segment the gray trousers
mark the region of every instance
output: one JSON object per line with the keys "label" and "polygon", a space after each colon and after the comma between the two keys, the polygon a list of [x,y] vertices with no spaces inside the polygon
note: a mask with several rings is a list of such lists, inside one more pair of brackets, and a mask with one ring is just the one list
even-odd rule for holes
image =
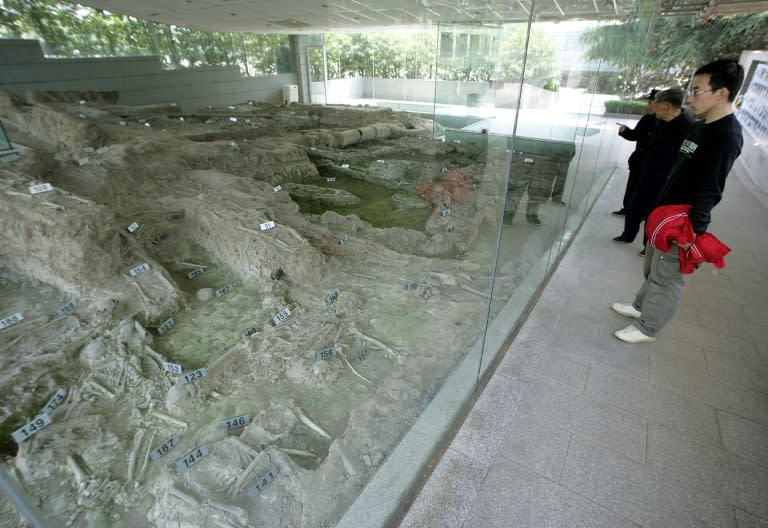
{"label": "gray trousers", "polygon": [[644,334],[648,336],[654,336],[672,319],[681,298],[684,285],[684,276],[680,271],[679,248],[675,245],[670,252],[665,253],[655,248],[649,243],[646,247],[643,272],[645,277],[645,281],[637,293],[633,304],[634,308],[641,312],[641,316],[634,325]]}

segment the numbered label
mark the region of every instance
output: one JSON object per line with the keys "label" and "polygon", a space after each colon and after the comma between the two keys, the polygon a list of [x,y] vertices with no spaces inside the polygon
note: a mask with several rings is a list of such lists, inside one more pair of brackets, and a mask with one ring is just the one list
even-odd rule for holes
{"label": "numbered label", "polygon": [[252,327],[241,334],[241,337],[245,338],[249,338],[250,337],[258,332],[258,328]]}
{"label": "numbered label", "polygon": [[440,214],[444,217],[451,216],[452,214],[452,210],[448,209],[444,209],[446,210],[442,210]]}
{"label": "numbered label", "polygon": [[13,439],[19,444],[36,434],[41,430],[52,423],[51,417],[47,414],[43,413],[22,427],[13,432],[12,435]]}
{"label": "numbered label", "polygon": [[66,399],[68,392],[65,388],[60,388],[51,398],[43,408],[42,413],[49,415]]}
{"label": "numbered label", "polygon": [[19,312],[17,312],[0,320],[0,330],[7,328],[14,325],[18,323],[24,319],[23,315]]}
{"label": "numbered label", "polygon": [[175,434],[169,438],[162,443],[156,448],[151,451],[149,456],[152,461],[157,461],[169,452],[174,447],[180,443],[180,440],[178,435]]}
{"label": "numbered label", "polygon": [[247,426],[250,422],[250,415],[241,415],[237,416],[231,417],[221,421],[221,425],[225,427],[228,430],[240,428]]}
{"label": "numbered label", "polygon": [[230,122],[235,123],[239,120],[235,117],[230,117],[229,120]]}
{"label": "numbered label", "polygon": [[347,169],[351,166],[349,164],[343,163],[345,164],[341,164],[341,168]]}
{"label": "numbered label", "polygon": [[33,195],[46,192],[52,191],[54,189],[50,183],[44,183],[42,184],[36,185],[29,187],[29,192]]}
{"label": "numbered label", "polygon": [[205,268],[199,267],[193,270],[187,274],[187,278],[191,280],[201,275],[205,272]]}
{"label": "numbered label", "polygon": [[262,231],[274,228],[276,227],[276,223],[273,221],[267,221],[269,222],[262,223],[260,224],[260,228]]}
{"label": "numbered label", "polygon": [[55,313],[56,317],[60,317],[69,313],[77,306],[76,300],[72,300],[67,303],[59,308]]}
{"label": "numbered label", "polygon": [[181,375],[183,371],[182,365],[166,362],[164,364],[164,371],[175,374]]}
{"label": "numbered label", "polygon": [[349,236],[347,235],[343,235],[339,240],[340,245],[344,245],[348,242],[349,238]]}
{"label": "numbered label", "polygon": [[171,212],[166,215],[167,219],[172,221],[176,221],[180,220],[184,218],[184,212]]}
{"label": "numbered label", "polygon": [[292,315],[290,309],[286,307],[282,310],[275,316],[273,318],[275,325],[278,325],[283,322],[289,317]]}
{"label": "numbered label", "polygon": [[222,297],[226,295],[232,291],[232,285],[228,285],[223,287],[216,290],[215,292],[215,296],[218,297]]}
{"label": "numbered label", "polygon": [[185,384],[195,382],[207,376],[208,374],[206,368],[201,368],[182,375],[179,379],[181,384]]}
{"label": "numbered label", "polygon": [[227,108],[230,110],[236,110],[236,106],[233,106],[231,105]]}
{"label": "numbered label", "polygon": [[174,318],[169,318],[169,319],[163,322],[157,329],[157,331],[158,335],[162,335],[166,333],[172,328],[175,326],[176,322]]}
{"label": "numbered label", "polygon": [[327,183],[335,183],[336,181],[336,177],[330,177],[326,178]]}
{"label": "numbered label", "polygon": [[338,288],[334,288],[325,298],[325,303],[326,305],[330,305],[334,303],[338,298],[341,292]]}
{"label": "numbered label", "polygon": [[186,471],[198,463],[207,456],[210,454],[206,445],[203,445],[194,449],[185,455],[176,462],[176,469],[178,473]]}
{"label": "numbered label", "polygon": [[336,355],[336,350],[334,345],[325,349],[315,352],[315,361],[326,360],[330,359]]}
{"label": "numbered label", "polygon": [[134,222],[127,227],[127,230],[131,233],[132,233],[138,230],[140,226],[138,223]]}
{"label": "numbered label", "polygon": [[120,122],[119,120],[119,125],[122,126],[126,126],[129,124],[125,121],[121,120]]}
{"label": "numbered label", "polygon": [[263,491],[279,474],[279,466],[273,465],[263,474],[257,478],[254,482],[246,491],[246,495],[253,498]]}
{"label": "numbered label", "polygon": [[150,269],[150,265],[149,264],[145,262],[140,265],[133,268],[129,271],[130,275],[134,277],[135,277],[141,274]]}
{"label": "numbered label", "polygon": [[369,351],[367,344],[368,343],[364,343],[363,350],[356,355],[351,358],[350,361],[351,364],[358,364],[363,362],[367,358]]}
{"label": "numbered label", "polygon": [[273,188],[273,192],[277,193],[278,192],[282,190],[282,187],[279,185]]}
{"label": "numbered label", "polygon": [[92,147],[87,147],[83,148],[83,150],[84,153],[89,154],[96,152],[96,150]]}

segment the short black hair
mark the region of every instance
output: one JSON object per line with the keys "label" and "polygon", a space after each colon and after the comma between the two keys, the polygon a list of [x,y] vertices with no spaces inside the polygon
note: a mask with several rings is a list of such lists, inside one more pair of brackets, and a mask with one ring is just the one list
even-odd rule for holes
{"label": "short black hair", "polygon": [[729,101],[734,101],[737,93],[744,79],[744,68],[734,59],[720,59],[711,62],[699,68],[693,75],[710,74],[710,87],[714,90],[725,88],[729,90]]}
{"label": "short black hair", "polygon": [[679,108],[682,106],[683,96],[682,91],[678,88],[669,88],[671,89],[662,90],[655,94],[655,102],[664,102],[668,103],[677,108]]}

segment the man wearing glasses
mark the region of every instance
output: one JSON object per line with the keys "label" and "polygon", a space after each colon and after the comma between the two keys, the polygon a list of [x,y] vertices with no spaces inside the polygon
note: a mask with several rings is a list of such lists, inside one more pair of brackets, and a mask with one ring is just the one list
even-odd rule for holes
{"label": "man wearing glasses", "polygon": [[[733,102],[744,78],[743,68],[735,60],[721,59],[703,66],[695,72],[691,88],[687,94],[687,101],[692,111],[702,119],[692,125],[679,150],[677,162],[661,193],[658,205],[688,204],[692,206],[689,215],[695,233],[699,235],[705,232],[711,219],[711,210],[721,200],[726,178],[741,150],[743,142],[741,127],[733,114]],[[679,250],[676,246],[666,253],[648,244],[644,262],[645,280],[632,303],[613,303],[612,309],[622,315],[636,320],[633,324],[613,333],[617,338],[628,343],[640,343],[654,341],[656,335],[672,318],[679,302],[684,284],[680,269]]]}

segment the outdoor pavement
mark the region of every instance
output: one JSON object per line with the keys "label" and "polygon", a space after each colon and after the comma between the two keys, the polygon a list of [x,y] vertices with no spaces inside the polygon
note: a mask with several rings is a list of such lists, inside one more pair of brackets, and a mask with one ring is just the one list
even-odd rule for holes
{"label": "outdoor pavement", "polygon": [[729,177],[724,200],[715,208],[710,231],[732,248],[724,271],[705,265],[689,278],[677,315],[653,343],[630,345],[617,340],[612,333],[632,322],[609,309],[612,301],[630,302],[642,281],[642,258],[636,255],[640,243],[620,246],[610,242],[621,230],[622,220],[609,214],[620,205],[626,174],[618,171],[609,182],[502,361],[400,524],[401,528],[666,527],[768,528],[768,253],[768,210],[741,183],[739,163]]}

